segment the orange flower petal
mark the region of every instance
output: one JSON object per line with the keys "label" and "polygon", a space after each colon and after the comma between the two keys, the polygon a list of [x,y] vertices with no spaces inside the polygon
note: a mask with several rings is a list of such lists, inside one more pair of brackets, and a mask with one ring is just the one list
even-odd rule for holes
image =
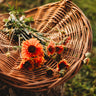
{"label": "orange flower petal", "polygon": [[41,66],[44,62],[44,57],[36,57],[38,58],[34,58],[34,67],[37,68],[41,67]]}

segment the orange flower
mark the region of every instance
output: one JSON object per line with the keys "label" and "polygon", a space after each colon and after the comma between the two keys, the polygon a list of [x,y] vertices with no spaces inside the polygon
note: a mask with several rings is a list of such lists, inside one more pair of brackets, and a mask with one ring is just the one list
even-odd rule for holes
{"label": "orange flower", "polygon": [[51,40],[47,48],[48,55],[53,55],[55,52],[55,45]]}
{"label": "orange flower", "polygon": [[25,58],[24,60],[23,58],[19,66],[20,69],[25,69],[30,70],[34,69],[34,63],[31,59]]}
{"label": "orange flower", "polygon": [[44,57],[41,57],[39,56],[35,58],[29,58],[31,59],[27,58],[22,59],[22,60],[19,66],[19,69],[22,69],[33,70],[33,69],[41,67],[41,66],[44,62]]}
{"label": "orange flower", "polygon": [[37,57],[33,59],[34,61],[34,68],[37,68],[41,67],[41,66],[44,62],[44,57]]}
{"label": "orange flower", "polygon": [[62,54],[60,53],[62,52],[64,48],[63,49],[63,45],[57,45],[55,48],[55,49],[58,54]]}
{"label": "orange flower", "polygon": [[58,71],[59,71],[64,68],[69,68],[70,65],[69,65],[65,59],[61,60],[57,65]]}
{"label": "orange flower", "polygon": [[37,39],[32,38],[32,39],[24,41],[22,44],[22,53],[21,51],[22,55],[23,58],[27,57],[28,58],[37,56],[41,54],[44,54],[43,50],[43,46],[41,45]]}
{"label": "orange flower", "polygon": [[71,37],[69,37],[71,36],[67,37],[63,43],[63,45],[66,45],[69,41],[70,39],[71,41]]}

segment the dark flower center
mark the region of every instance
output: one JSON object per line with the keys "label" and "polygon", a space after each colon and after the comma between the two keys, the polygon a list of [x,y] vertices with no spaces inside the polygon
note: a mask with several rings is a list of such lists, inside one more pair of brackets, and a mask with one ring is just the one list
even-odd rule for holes
{"label": "dark flower center", "polygon": [[61,69],[66,67],[66,66],[63,62],[59,64],[59,68],[61,71]]}
{"label": "dark flower center", "polygon": [[48,49],[51,53],[54,49],[50,46]]}
{"label": "dark flower center", "polygon": [[47,76],[52,76],[54,72],[50,69],[46,71],[47,75],[46,73]]}
{"label": "dark flower center", "polygon": [[26,61],[23,66],[24,68],[28,68],[32,66],[29,61]]}
{"label": "dark flower center", "polygon": [[57,52],[61,49],[59,47],[56,47],[56,52]]}
{"label": "dark flower center", "polygon": [[28,52],[33,53],[36,51],[36,47],[32,45],[28,47]]}

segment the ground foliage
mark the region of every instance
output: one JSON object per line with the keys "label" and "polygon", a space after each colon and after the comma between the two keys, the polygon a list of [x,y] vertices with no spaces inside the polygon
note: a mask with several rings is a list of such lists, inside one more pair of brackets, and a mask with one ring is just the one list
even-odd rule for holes
{"label": "ground foliage", "polygon": [[[64,96],[96,96],[96,0],[73,0],[73,2],[77,4],[83,11],[88,18],[90,20],[93,32],[93,46],[91,60],[89,65],[83,65],[83,66],[80,71],[74,78],[70,80],[65,84],[65,89],[64,87],[65,92]],[[20,89],[20,92],[12,87],[6,84],[1,81],[0,82],[0,96],[32,96],[32,93],[30,92],[22,92]],[[58,1],[59,0],[17,0],[18,1],[17,6],[23,8],[25,9],[23,10],[27,10],[32,8],[35,7],[46,4],[47,3]],[[5,2],[1,4],[0,5],[0,13],[3,13],[8,12],[8,6],[7,2],[8,3],[12,5],[15,5],[16,7],[16,0],[9,0],[5,0]]]}

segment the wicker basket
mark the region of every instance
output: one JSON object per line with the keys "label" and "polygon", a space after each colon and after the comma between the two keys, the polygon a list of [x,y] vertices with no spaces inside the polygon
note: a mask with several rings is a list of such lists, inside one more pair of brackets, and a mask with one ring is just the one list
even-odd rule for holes
{"label": "wicker basket", "polygon": [[[5,54],[7,52],[7,48],[2,46],[1,45],[2,44],[9,44],[9,40],[7,39],[6,35],[1,32],[0,32],[0,79],[9,84],[18,88],[26,89],[31,90],[34,92],[40,91],[44,91],[54,87],[55,86],[59,85],[67,81],[73,77],[80,69],[83,64],[82,62],[85,57],[85,54],[86,52],[91,50],[92,44],[92,32],[89,21],[88,20],[81,10],[72,2],[69,0],[64,0],[54,3],[52,3],[39,7],[29,10],[25,12],[27,18],[28,17],[33,16],[34,20],[34,21],[31,25],[32,27],[37,29],[39,32],[44,33],[51,33],[47,35],[44,36],[49,37],[55,41],[58,42],[64,38],[65,37],[65,33],[64,35],[60,34],[61,29],[64,33],[65,31],[67,36],[71,36],[72,39],[70,41],[66,46],[67,48],[62,55],[62,58],[66,59],[71,65],[64,76],[59,78],[55,73],[51,78],[45,76],[46,71],[46,67],[44,67],[37,69],[33,71],[19,70],[16,69],[16,66],[18,66],[21,60],[19,56],[19,52],[12,49],[10,49],[11,51],[11,55],[8,59]],[[53,68],[55,71],[57,64],[54,60],[50,59],[48,59],[47,63],[44,65]],[[8,18],[9,15],[7,14],[2,14],[4,15],[0,15],[0,29],[2,29],[4,24],[3,21],[4,18]]]}

